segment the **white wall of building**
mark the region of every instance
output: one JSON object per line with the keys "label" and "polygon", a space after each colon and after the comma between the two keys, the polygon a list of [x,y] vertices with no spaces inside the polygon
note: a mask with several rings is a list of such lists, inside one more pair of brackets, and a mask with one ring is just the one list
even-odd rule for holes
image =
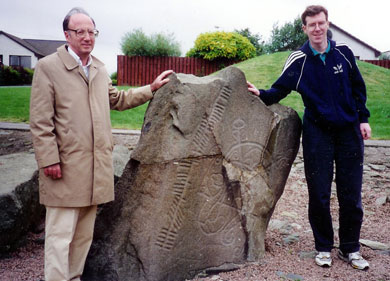
{"label": "white wall of building", "polygon": [[30,56],[31,58],[31,67],[34,68],[38,60],[34,53],[23,46],[12,40],[3,34],[0,34],[0,55],[2,55],[3,60],[3,64],[8,66],[9,64],[9,57],[10,55],[23,56]]}
{"label": "white wall of building", "polygon": [[351,37],[346,35],[346,34],[341,32],[337,29],[330,27],[330,29],[332,33],[332,40],[333,40],[340,43],[346,43],[352,50],[355,56],[356,57],[361,60],[374,60],[379,59],[375,56],[375,52],[372,50],[363,45],[362,44],[362,43]]}

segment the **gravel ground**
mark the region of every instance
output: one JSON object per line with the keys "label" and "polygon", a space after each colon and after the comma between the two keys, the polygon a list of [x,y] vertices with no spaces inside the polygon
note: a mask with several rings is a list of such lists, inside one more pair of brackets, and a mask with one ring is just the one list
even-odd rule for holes
{"label": "gravel ground", "polygon": [[[307,190],[304,182],[304,178],[301,172],[293,172],[289,179],[285,190],[276,207],[272,220],[287,221],[292,228],[289,232],[282,229],[269,229],[266,238],[266,254],[259,264],[246,264],[239,270],[232,272],[222,273],[204,278],[194,278],[201,281],[217,280],[319,280],[377,280],[390,280],[390,251],[375,251],[367,247],[361,246],[361,254],[370,262],[370,269],[366,271],[359,271],[337,258],[337,248],[332,251],[333,264],[332,268],[320,268],[314,264],[314,243],[310,226],[307,217]],[[375,207],[375,199],[378,193],[370,191],[366,185],[363,195],[363,199],[366,213],[361,233],[361,238],[378,241],[390,245],[390,222],[389,218],[390,212],[390,203]],[[335,230],[335,241],[337,241],[338,206],[337,199],[333,193],[331,203],[332,213]],[[292,238],[286,242],[287,237]]]}
{"label": "gravel ground", "polygon": [[[331,268],[321,268],[315,265],[313,259],[314,251],[314,244],[311,230],[307,217],[307,202],[308,198],[303,171],[300,154],[290,174],[285,190],[275,209],[266,238],[266,252],[264,258],[256,263],[246,263],[238,270],[211,275],[200,275],[192,280],[206,281],[217,280],[322,280],[390,280],[390,251],[373,250],[365,246],[361,247],[361,252],[370,264],[370,269],[366,271],[356,270],[337,258],[335,248],[332,253],[334,263]],[[374,168],[378,168],[379,172],[372,172],[367,167],[364,179],[363,194],[363,200],[365,215],[360,238],[376,241],[390,245],[390,202],[378,204],[378,199],[389,194],[390,188],[390,147],[388,147],[381,157],[367,157],[373,162]],[[0,260],[0,281],[19,280],[43,280],[43,233],[29,233],[26,245],[15,252]],[[31,149],[31,140],[28,132],[18,132],[10,134],[0,134],[0,155],[13,152],[23,151]],[[331,205],[335,231],[335,241],[337,241],[338,215],[337,199],[334,190],[332,194]],[[114,135],[116,144],[125,144],[130,148],[134,147],[137,138],[120,135]],[[16,146],[6,145],[9,138]],[[276,227],[278,221],[283,227]],[[365,162],[365,168],[369,164]]]}

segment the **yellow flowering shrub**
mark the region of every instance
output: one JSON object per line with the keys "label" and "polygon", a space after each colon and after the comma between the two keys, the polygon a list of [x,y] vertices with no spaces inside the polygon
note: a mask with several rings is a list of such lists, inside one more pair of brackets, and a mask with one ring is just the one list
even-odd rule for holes
{"label": "yellow flowering shrub", "polygon": [[242,61],[256,56],[256,49],[247,38],[235,32],[227,32],[220,31],[214,32],[203,33],[199,35],[195,41],[194,47],[186,53],[186,57],[198,57],[210,60],[225,58],[229,59]]}

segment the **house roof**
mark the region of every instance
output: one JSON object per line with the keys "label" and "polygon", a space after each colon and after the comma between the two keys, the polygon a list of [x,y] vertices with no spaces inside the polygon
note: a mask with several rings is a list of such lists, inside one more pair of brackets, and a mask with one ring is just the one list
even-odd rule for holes
{"label": "house roof", "polygon": [[55,52],[57,48],[66,43],[66,41],[58,40],[49,40],[27,39],[22,39],[18,37],[0,30],[0,35],[2,34],[31,51],[39,58],[43,57]]}
{"label": "house roof", "polygon": [[380,51],[366,43],[349,33],[336,25],[334,23],[330,22],[330,28],[332,28],[337,30],[343,33],[357,41],[361,44],[375,52],[375,56],[379,56],[381,53],[381,51]]}
{"label": "house roof", "polygon": [[66,43],[66,41],[58,40],[48,40],[28,39],[24,39],[26,42],[35,48],[40,51],[43,56],[46,56],[55,52],[56,52],[57,48]]}

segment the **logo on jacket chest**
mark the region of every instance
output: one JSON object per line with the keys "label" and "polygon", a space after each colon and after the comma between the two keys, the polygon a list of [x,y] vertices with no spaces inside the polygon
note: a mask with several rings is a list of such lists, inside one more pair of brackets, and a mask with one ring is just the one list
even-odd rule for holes
{"label": "logo on jacket chest", "polygon": [[342,64],[337,64],[337,65],[333,67],[334,71],[334,74],[342,73],[343,71]]}

